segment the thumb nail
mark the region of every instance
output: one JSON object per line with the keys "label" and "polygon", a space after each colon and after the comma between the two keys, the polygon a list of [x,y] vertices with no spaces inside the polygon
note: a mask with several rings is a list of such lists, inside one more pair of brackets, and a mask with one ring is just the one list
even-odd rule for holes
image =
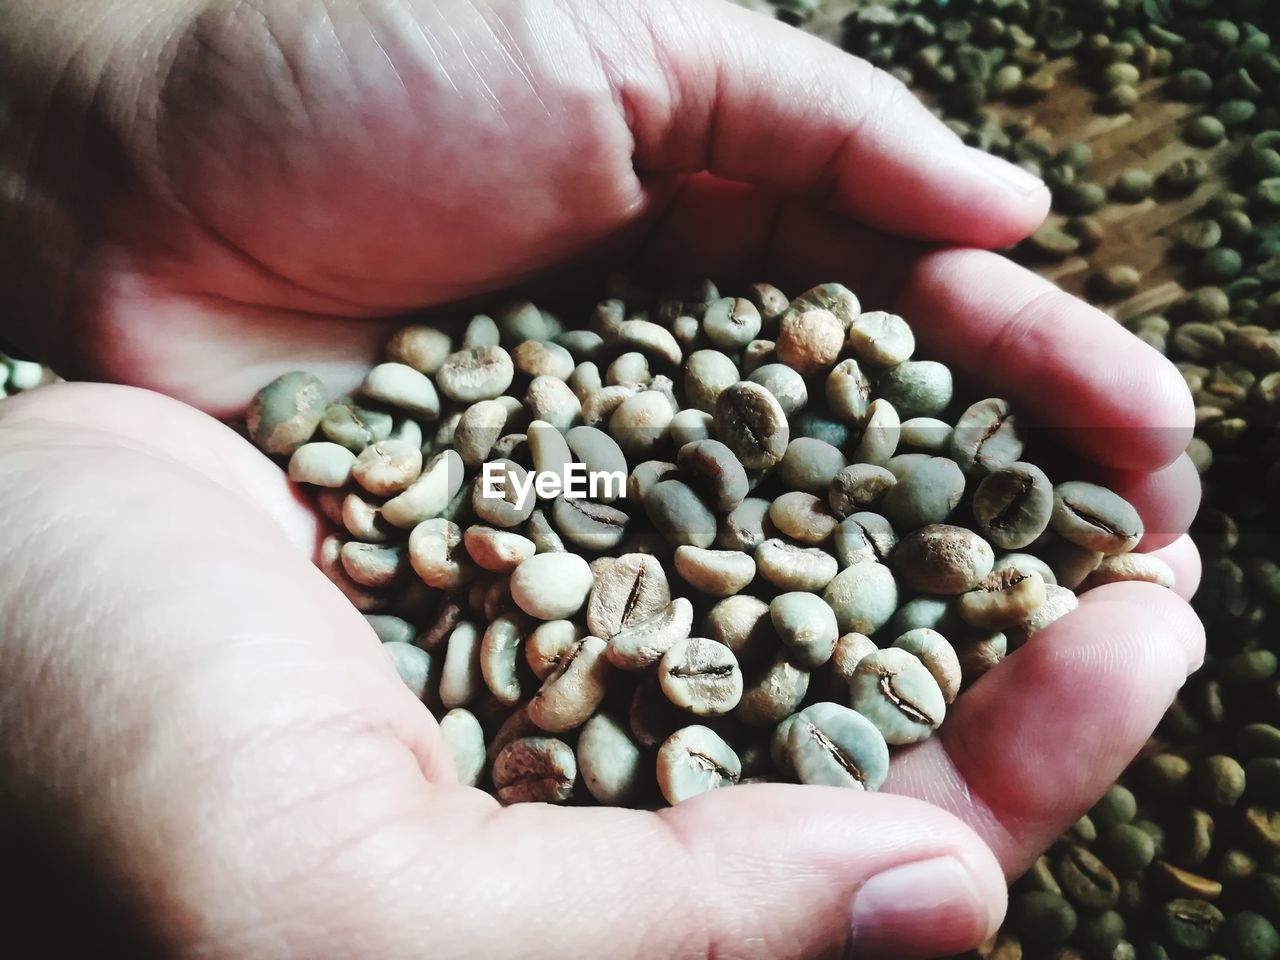
{"label": "thumb nail", "polygon": [[987,902],[967,869],[953,857],[941,857],[890,868],[866,881],[855,894],[852,909],[852,941],[849,955],[857,960],[938,956],[963,952],[980,944],[997,929],[1003,905]]}
{"label": "thumb nail", "polygon": [[976,147],[968,146],[966,149],[975,168],[987,176],[1001,181],[1004,185],[1012,187],[1022,194],[1029,196],[1046,189],[1044,182],[1038,177],[1026,170]]}

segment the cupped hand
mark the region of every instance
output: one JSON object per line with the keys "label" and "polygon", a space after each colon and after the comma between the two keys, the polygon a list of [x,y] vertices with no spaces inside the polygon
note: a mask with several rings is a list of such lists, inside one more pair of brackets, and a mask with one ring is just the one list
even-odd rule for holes
{"label": "cupped hand", "polygon": [[373,355],[386,330],[361,319],[458,301],[605,255],[641,256],[664,226],[686,223],[704,191],[703,171],[771,193],[773,208],[797,195],[896,235],[984,246],[1011,243],[1033,230],[1048,209],[1048,193],[1034,177],[964,145],[894,79],[806,34],[719,0],[364,0],[358,3],[263,0],[93,0],[52,10],[41,0],[12,0],[0,33],[0,84],[17,94],[0,116],[0,155],[17,179],[0,197],[0,287],[13,309],[20,345],[73,374],[145,385],[227,413],[274,367],[304,361],[337,378],[350,373],[345,357]]}
{"label": "cupped hand", "polygon": [[[1135,753],[1203,651],[1200,627],[1181,596],[1144,584],[1101,587],[966,693],[937,737],[897,758],[885,795],[779,785],[722,790],[663,812],[499,806],[455,780],[434,720],[401,685],[363,620],[311,564],[318,522],[274,466],[213,419],[150,392],[67,384],[0,406],[0,505],[9,548],[0,558],[5,697],[0,700],[0,867],[24,916],[57,956],[113,936],[136,956],[279,957],[924,956],[964,949],[990,933],[1003,910],[1004,884],[1098,796]],[[85,113],[80,135],[113,151],[89,183],[57,122],[31,141],[31,204],[7,200],[6,287],[33,298],[22,341],[58,353],[71,370],[162,389],[221,414],[241,407],[254,387],[285,367],[316,367],[339,389],[380,346],[388,325],[364,318],[469,297],[615,247],[655,265],[800,285],[838,278],[918,327],[923,349],[1026,408],[1078,454],[1081,474],[1100,475],[1134,500],[1185,596],[1198,578],[1198,560],[1184,535],[1199,488],[1184,456],[1192,409],[1176,370],[1105,317],[992,254],[924,248],[919,239],[1000,245],[1029,231],[1048,198],[962,146],[892,82],[814,40],[724,5],[370,3],[118,5],[62,59],[44,106]],[[52,203],[61,261],[22,225]],[[39,50],[4,67],[43,77]],[[55,48],[74,30],[59,23],[34,45]],[[74,922],[40,922],[72,901]]]}

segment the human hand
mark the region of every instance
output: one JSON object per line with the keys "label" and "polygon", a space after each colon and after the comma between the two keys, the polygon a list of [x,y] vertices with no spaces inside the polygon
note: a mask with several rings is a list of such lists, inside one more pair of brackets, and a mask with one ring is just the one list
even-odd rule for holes
{"label": "human hand", "polygon": [[[271,466],[232,434],[196,413],[151,395],[117,388],[66,386],[9,402],[0,412],[0,502],[17,548],[4,559],[5,662],[13,693],[0,708],[7,831],[31,842],[4,860],[33,881],[38,865],[61,881],[55,850],[109,903],[118,922],[162,956],[413,956],[428,947],[441,956],[647,955],[914,956],[961,950],[990,930],[1004,903],[1000,872],[1015,873],[1103,790],[1142,742],[1200,652],[1199,624],[1176,596],[1138,584],[1101,588],[966,695],[937,739],[900,757],[888,788],[927,799],[955,816],[905,798],[778,786],[725,790],[664,813],[510,808],[455,784],[433,721],[399,685],[364,623],[309,564],[316,524]],[[989,254],[929,251],[848,224],[845,212],[927,236],[999,243],[1025,231],[1042,212],[1034,196],[967,221],[962,189],[925,187],[922,167],[907,167],[913,190],[837,192],[835,208],[699,175],[683,180],[666,217],[641,224],[644,256],[720,275],[729,266],[790,285],[836,276],[922,327],[923,345],[978,381],[999,370],[1002,390],[1064,436],[1139,508],[1185,590],[1196,581],[1195,557],[1180,534],[1195,506],[1186,461],[1173,461],[1189,434],[1190,406],[1176,371],[1105,318]],[[374,299],[322,306],[179,227],[167,243],[94,243],[67,319],[89,347],[80,360],[95,372],[167,389],[219,411],[233,408],[283,364],[321,366],[337,386],[351,371],[324,360],[373,351],[385,327],[341,318],[462,295],[577,254],[589,241],[545,246],[555,230],[517,235],[484,279],[431,274],[475,262],[439,254],[450,234],[411,229],[426,219],[394,227],[395,255],[348,229],[309,244],[307,270],[344,245],[363,252],[307,275],[341,275]],[[348,206],[349,228],[400,213],[404,196],[389,188],[384,202]],[[311,217],[358,181],[303,194]],[[164,225],[135,193],[120,222]],[[941,876],[889,870],[942,859]],[[278,207],[256,197],[239,216]],[[617,224],[585,233],[592,240],[616,235]],[[271,236],[260,216],[247,235]],[[279,233],[268,248],[294,255]]]}
{"label": "human hand", "polygon": [[[1048,192],[1033,177],[962,144],[896,81],[806,34],[717,0],[682,2],[516,0],[358,3],[97,0],[51,8],[41,0],[11,0],[0,33],[0,83],[14,98],[0,118],[0,157],[15,183],[0,196],[0,290],[13,308],[7,334],[66,374],[153,387],[224,414],[273,373],[300,363],[338,383],[381,345],[387,328],[363,319],[465,299],[606,254],[642,258],[664,238],[708,230],[704,203],[716,177],[751,184],[740,199],[777,228],[753,239],[743,257],[800,247],[787,224],[796,208],[828,209],[889,232],[930,240],[992,246],[1013,242],[1033,230],[1048,208]],[[720,231],[715,246],[727,251],[736,238]]]}

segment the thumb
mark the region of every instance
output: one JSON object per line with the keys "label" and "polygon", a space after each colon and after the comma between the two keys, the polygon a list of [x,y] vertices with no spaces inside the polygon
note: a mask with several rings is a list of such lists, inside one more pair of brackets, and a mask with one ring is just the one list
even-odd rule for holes
{"label": "thumb", "polygon": [[[653,43],[646,55],[601,53],[626,60],[614,64],[611,73],[635,138],[635,165],[642,174],[706,171],[720,176],[782,191],[827,197],[834,208],[890,232],[922,239],[982,246],[1002,246],[1023,238],[1036,228],[1048,212],[1049,192],[1036,177],[998,158],[966,145],[893,77],[811,35],[720,0],[648,4],[622,0],[630,17],[619,17],[618,33],[634,36],[626,21],[639,18]],[[635,40],[616,43],[599,43],[600,51],[635,51]]]}
{"label": "thumb", "polygon": [[[1007,898],[1003,876],[987,847],[961,822],[929,804],[903,797],[789,785],[753,785],[712,792],[658,813],[519,805],[497,812],[481,801],[449,833],[448,850],[433,869],[447,875],[445,916],[457,917],[445,955],[553,957],[635,956],[769,958],[810,957],[905,958],[947,955],[974,947],[996,930]],[[475,890],[490,890],[480,905]]]}

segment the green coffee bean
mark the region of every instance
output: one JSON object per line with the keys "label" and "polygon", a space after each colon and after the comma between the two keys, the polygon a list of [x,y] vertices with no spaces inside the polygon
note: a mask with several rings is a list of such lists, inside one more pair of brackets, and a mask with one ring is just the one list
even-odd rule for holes
{"label": "green coffee bean", "polygon": [[250,438],[263,451],[270,454],[291,454],[311,437],[319,425],[328,403],[328,394],[322,382],[311,374],[303,372],[291,372],[280,376],[255,394],[247,414],[247,425]]}

